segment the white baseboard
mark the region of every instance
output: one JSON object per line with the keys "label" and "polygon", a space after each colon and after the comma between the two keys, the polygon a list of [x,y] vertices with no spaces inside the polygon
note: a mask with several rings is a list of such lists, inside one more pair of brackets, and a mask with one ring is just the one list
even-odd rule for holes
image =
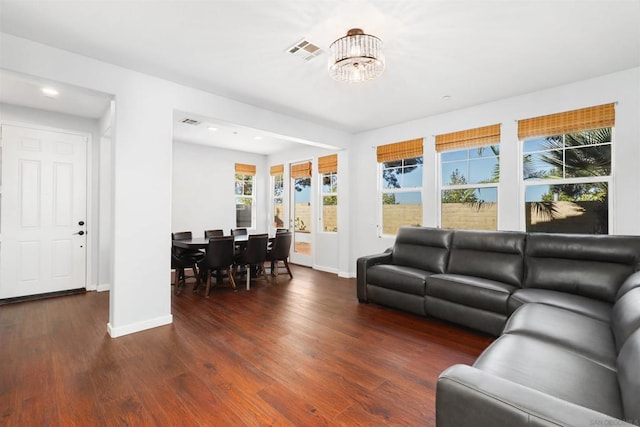
{"label": "white baseboard", "polygon": [[338,273],[338,270],[336,268],[320,266],[319,265],[315,265],[314,264],[313,269],[325,272],[336,274]]}
{"label": "white baseboard", "polygon": [[109,334],[112,338],[116,338],[122,336],[165,325],[171,324],[173,319],[171,314],[131,324],[117,327],[113,327],[109,322],[107,325],[107,330]]}
{"label": "white baseboard", "polygon": [[356,278],[356,277],[355,273],[349,272],[348,272],[341,271],[337,273],[338,275],[338,277],[345,278]]}
{"label": "white baseboard", "polygon": [[96,291],[99,292],[109,291],[111,286],[111,285],[107,283],[105,284],[101,284],[96,287]]}

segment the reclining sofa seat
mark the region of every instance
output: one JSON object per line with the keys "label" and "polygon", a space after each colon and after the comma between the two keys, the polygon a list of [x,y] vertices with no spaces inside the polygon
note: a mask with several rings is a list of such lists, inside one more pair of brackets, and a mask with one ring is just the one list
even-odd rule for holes
{"label": "reclining sofa seat", "polygon": [[454,234],[446,273],[428,276],[426,283],[425,311],[429,315],[467,326],[496,336],[500,334],[509,315],[508,301],[511,294],[522,286],[523,272],[523,260],[525,248],[525,234],[520,232],[501,232],[456,230]]}
{"label": "reclining sofa seat", "polygon": [[606,321],[610,321],[611,307],[618,297],[618,293],[624,281],[636,271],[640,270],[640,238],[633,236],[585,235],[529,233],[526,240],[525,261],[525,278],[521,289],[516,290],[509,299],[509,315],[524,303],[537,302],[560,307]]}
{"label": "reclining sofa seat", "polygon": [[394,246],[385,253],[358,258],[357,273],[358,280],[357,295],[360,302],[374,301],[385,305],[425,316],[425,306],[424,301],[427,277],[433,274],[444,273],[448,262],[450,248],[454,230],[449,230],[421,227],[401,227],[397,234]]}
{"label": "reclining sofa seat", "polygon": [[527,303],[516,310],[509,320],[502,335],[478,357],[473,366],[455,365],[442,372],[438,381],[436,397],[436,414],[438,427],[457,426],[455,427],[502,425],[640,425],[640,309],[640,287],[635,287],[623,294],[612,307],[611,323],[559,307],[537,303]]}

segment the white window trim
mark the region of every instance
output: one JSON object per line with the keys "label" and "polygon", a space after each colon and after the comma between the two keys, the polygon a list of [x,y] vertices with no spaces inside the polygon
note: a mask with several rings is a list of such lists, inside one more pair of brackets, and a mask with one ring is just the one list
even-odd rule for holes
{"label": "white window trim", "polygon": [[338,194],[337,190],[336,192],[324,193],[323,190],[323,179],[325,175],[336,175],[336,191],[339,184],[339,178],[337,172],[331,172],[329,173],[318,173],[318,180],[317,184],[318,192],[318,207],[319,205],[318,214],[318,232],[321,233],[332,234],[336,234],[338,231],[325,231],[324,228],[323,218],[324,211],[323,196],[335,196],[338,204],[339,204]]}
{"label": "white window trim", "polygon": [[282,214],[283,228],[288,228],[286,219],[285,192],[285,179],[284,174],[285,173],[277,175],[270,175],[270,212],[268,216],[269,228],[274,230],[277,228],[275,224],[275,201],[276,197],[275,192],[275,181],[276,177],[282,177],[282,194],[280,197],[282,200],[283,210]]}
{"label": "white window trim", "polygon": [[[234,174],[234,186],[235,184],[235,175],[242,175],[243,177],[250,176],[252,177],[252,194],[249,196],[245,195],[241,195],[235,194],[235,188],[234,191],[234,195],[235,207],[239,203],[237,202],[238,198],[251,198],[251,226],[246,228],[249,230],[254,231],[256,230],[257,211],[256,202],[257,199],[255,194],[257,181],[257,175],[239,174]],[[236,227],[239,227],[237,223],[237,216],[235,221]]]}
{"label": "white window trim", "polygon": [[[528,186],[545,185],[579,184],[583,183],[604,182],[608,183],[609,194],[608,195],[608,235],[616,234],[614,228],[615,224],[613,207],[615,206],[614,200],[615,194],[614,187],[615,175],[616,141],[615,127],[611,126],[611,171],[610,175],[597,177],[558,178],[554,179],[540,179],[524,180],[523,158],[524,154],[524,140],[518,140],[518,171],[520,184],[519,189],[519,208],[518,208],[521,226],[520,231],[526,232],[526,214],[525,210],[526,190]],[[594,144],[597,145],[610,145],[608,144]]]}
{"label": "white window trim", "polygon": [[424,224],[424,155],[416,157],[422,157],[423,161],[422,165],[423,169],[423,178],[422,185],[418,187],[411,187],[395,189],[383,189],[382,186],[383,168],[384,162],[377,163],[377,196],[378,214],[377,216],[378,220],[376,226],[376,233],[378,238],[392,238],[396,236],[393,234],[385,234],[382,232],[384,228],[383,219],[383,194],[388,193],[402,193],[419,192],[421,195],[421,205],[423,208],[423,218],[421,218],[421,223]]}

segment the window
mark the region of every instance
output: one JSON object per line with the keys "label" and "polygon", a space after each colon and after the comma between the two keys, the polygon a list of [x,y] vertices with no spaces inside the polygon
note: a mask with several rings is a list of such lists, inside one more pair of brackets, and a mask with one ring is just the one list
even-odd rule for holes
{"label": "window", "polygon": [[403,225],[421,226],[422,222],[422,179],[423,175],[422,138],[398,143],[381,146],[377,147],[377,158],[380,165],[379,181],[381,212],[381,226],[379,226],[379,234],[388,235],[395,235],[399,227]]}
{"label": "window", "polygon": [[338,198],[337,193],[338,178],[337,169],[337,154],[318,158],[318,170],[320,174],[321,184],[321,201],[322,211],[321,215],[322,231],[327,232],[338,232],[337,215]]}
{"label": "window", "polygon": [[500,173],[499,162],[500,124],[446,134],[436,136],[436,149],[440,154],[440,174],[441,202],[440,207],[441,227],[484,230],[497,230],[497,208],[498,186]]}
{"label": "window", "polygon": [[284,165],[271,166],[270,172],[272,181],[272,191],[273,213],[273,219],[272,223],[275,228],[283,228],[285,224],[284,198]]}
{"label": "window", "polygon": [[235,190],[236,212],[236,227],[241,228],[255,228],[255,197],[254,193],[255,167],[254,165],[235,164]]}
{"label": "window", "polygon": [[[614,123],[614,113],[613,104],[595,107],[528,120],[538,120],[540,131],[521,132],[520,124],[527,120],[519,122],[519,135],[523,145],[522,167],[523,173],[525,222],[527,231],[575,233],[602,234],[609,234],[609,216],[610,200],[608,192],[611,183],[612,127]],[[542,119],[555,120],[554,129],[544,129]],[[564,120],[570,123],[564,128],[556,124]],[[594,117],[602,118],[595,125],[589,122]],[[569,121],[573,117],[584,118],[584,124],[579,120]]]}

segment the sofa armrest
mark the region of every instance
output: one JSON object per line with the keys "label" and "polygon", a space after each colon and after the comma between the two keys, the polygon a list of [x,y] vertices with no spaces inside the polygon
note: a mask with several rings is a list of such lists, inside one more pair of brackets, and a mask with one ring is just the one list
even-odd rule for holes
{"label": "sofa armrest", "polygon": [[623,283],[620,287],[618,291],[616,296],[616,300],[617,300],[624,296],[626,293],[635,288],[640,287],[640,271],[637,271],[629,276]]}
{"label": "sofa armrest", "polygon": [[569,402],[466,365],[454,365],[443,372],[438,379],[436,397],[436,427],[459,427],[472,426],[476,427],[493,426],[548,426],[552,425],[569,426],[590,426],[603,425],[630,426],[634,425],[593,410]]}
{"label": "sofa armrest", "polygon": [[366,285],[367,283],[367,269],[372,266],[378,264],[390,264],[392,259],[391,249],[389,248],[384,253],[364,256],[357,259],[357,297],[360,302],[366,302],[368,301]]}

